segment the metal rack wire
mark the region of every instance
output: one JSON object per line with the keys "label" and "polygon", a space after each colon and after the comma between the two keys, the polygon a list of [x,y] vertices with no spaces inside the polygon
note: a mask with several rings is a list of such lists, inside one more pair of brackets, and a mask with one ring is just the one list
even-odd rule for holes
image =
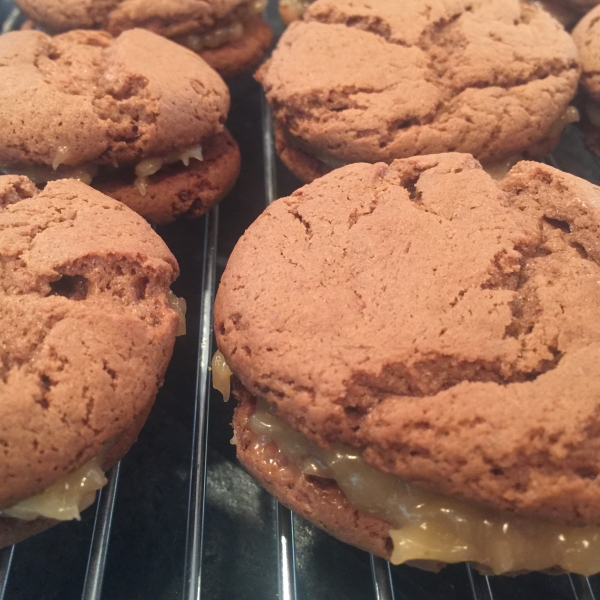
{"label": "metal rack wire", "polygon": [[[204,217],[202,265],[201,272],[195,275],[202,279],[199,317],[193,436],[190,462],[187,531],[181,600],[199,600],[203,599],[203,560],[205,525],[204,520],[207,479],[207,443],[209,426],[210,364],[212,353],[212,305],[216,286],[219,213],[218,207]],[[110,547],[114,509],[119,481],[120,469],[118,464],[108,475],[109,482],[99,496],[94,526],[89,546],[89,556],[81,596],[82,600],[99,600],[103,599],[103,584]],[[279,600],[295,600],[298,596],[294,520],[292,513],[277,502],[273,513],[277,562]],[[264,173],[265,207],[277,197],[277,163],[274,146],[273,121],[270,107],[261,95],[262,139]],[[369,559],[372,583],[372,597],[378,600],[395,600],[395,591],[399,597],[409,598],[402,588],[402,582],[394,581],[393,570],[385,560],[371,555]],[[469,594],[473,600],[498,600],[508,597],[503,593],[497,593],[494,578],[482,576],[467,564],[463,568]],[[561,596],[573,600],[600,600],[591,579],[578,576],[568,576],[561,580]],[[6,592],[14,555],[14,548],[0,550],[0,600],[13,600]],[[12,28],[20,15],[13,9],[5,23],[5,27]],[[570,171],[556,157],[551,159],[552,164]]]}

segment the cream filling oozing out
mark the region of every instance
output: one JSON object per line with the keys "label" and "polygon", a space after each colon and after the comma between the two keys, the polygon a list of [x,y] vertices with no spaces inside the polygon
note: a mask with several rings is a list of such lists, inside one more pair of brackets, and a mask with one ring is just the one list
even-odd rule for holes
{"label": "cream filling oozing out", "polygon": [[[332,169],[340,168],[349,164],[325,152],[312,148],[309,144],[298,138],[286,130],[286,136],[290,144],[294,147],[312,156]],[[499,180],[503,178],[508,172],[518,161],[523,159],[523,155],[517,153],[498,161],[483,163],[482,168],[494,179]],[[552,126],[544,139],[537,143],[541,145],[547,140],[558,138],[568,123],[579,122],[580,117],[578,110],[572,106],[568,106],[560,117]],[[596,105],[596,112],[595,116],[600,124],[600,105]],[[588,115],[590,115],[589,107],[588,109]],[[590,120],[595,121],[590,116]]]}
{"label": "cream filling oozing out", "polygon": [[51,486],[38,495],[24,500],[6,509],[0,509],[0,517],[11,517],[28,521],[41,517],[59,520],[80,520],[80,512],[92,504],[95,499],[96,491],[103,487],[107,481],[97,459],[93,459],[57,483]]}
{"label": "cream filling oozing out", "polygon": [[280,0],[280,4],[289,8],[294,14],[296,19],[301,19],[308,6],[314,2],[314,0]]}
{"label": "cream filling oozing out", "polygon": [[178,297],[171,291],[169,291],[169,302],[172,308],[177,312],[179,319],[179,323],[178,327],[177,336],[181,336],[186,334],[186,319],[185,321],[187,306],[186,300],[182,297]]}
{"label": "cream filling oozing out", "polygon": [[[63,164],[69,154],[69,149],[65,146],[61,146],[54,157],[52,166],[48,165],[19,165],[8,168],[0,166],[0,172],[7,174],[16,174],[26,176],[38,185],[44,184],[50,181],[67,178],[77,179],[88,185],[92,184],[93,178],[97,176],[99,171],[99,166],[90,163],[86,163],[75,167]],[[148,178],[156,173],[165,165],[173,164],[180,161],[188,168],[191,158],[201,161],[203,160],[201,145],[196,145],[178,152],[174,152],[164,157],[153,157],[142,160],[135,167],[136,178],[134,184],[142,196],[146,196]],[[119,164],[114,164],[114,168],[118,168]]]}
{"label": "cream filling oozing out", "polygon": [[225,360],[221,352],[217,351],[214,355],[212,361],[212,379],[213,387],[219,391],[223,396],[225,402],[229,401],[231,389],[231,380],[232,372]]}
{"label": "cream filling oozing out", "polygon": [[[228,43],[234,42],[242,38],[245,32],[243,19],[228,24],[201,32],[195,32],[173,37],[174,41],[196,52],[206,49],[212,49],[217,48]],[[256,0],[249,8],[247,18],[260,13],[265,9],[268,3],[267,0]]]}
{"label": "cream filling oozing out", "polygon": [[[256,410],[248,424],[257,437],[257,444],[273,441],[282,453],[305,474],[334,480],[349,502],[361,512],[383,519],[390,524],[390,536],[393,542],[392,563],[398,564],[413,560],[424,560],[448,563],[468,561],[476,563],[495,574],[558,568],[588,576],[600,571],[600,526],[572,526],[517,516],[456,499],[424,491],[394,475],[380,471],[367,464],[356,449],[339,445],[326,450],[319,447],[276,416],[266,402],[259,399]],[[228,393],[231,372],[219,351],[219,359],[213,362],[213,386]]]}
{"label": "cream filling oozing out", "polygon": [[201,161],[203,160],[202,149],[200,145],[197,145],[180,152],[172,153],[164,157],[160,157],[144,159],[135,167],[136,179],[134,184],[142,196],[146,196],[148,177],[156,173],[166,164],[173,164],[180,161],[188,168],[191,158]]}

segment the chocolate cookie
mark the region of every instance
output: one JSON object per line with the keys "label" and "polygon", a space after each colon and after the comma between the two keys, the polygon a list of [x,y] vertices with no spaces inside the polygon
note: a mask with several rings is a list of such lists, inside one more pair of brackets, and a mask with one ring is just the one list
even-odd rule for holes
{"label": "chocolate cookie", "polygon": [[169,286],[178,274],[178,264],[163,242],[142,218],[125,206],[75,180],[50,181],[42,192],[27,178],[13,175],[0,177],[0,416],[0,547],[11,544],[62,519],[78,518],[79,511],[93,501],[94,492],[105,483],[103,472],[117,462],[134,441],[151,408],[171,355],[180,317],[171,305]]}
{"label": "chocolate cookie", "polygon": [[[447,154],[396,160],[391,166],[359,164],[341,168],[273,204],[247,231],[232,253],[214,303],[217,344],[238,383],[242,404],[235,422],[240,458],[282,501],[342,537],[398,562],[419,559],[446,562],[473,561],[496,573],[558,567],[586,574],[600,571],[600,490],[597,459],[600,406],[600,327],[595,316],[600,306],[599,188],[542,164],[521,162],[498,184],[469,155]],[[339,510],[320,503],[323,488],[340,490],[348,502]],[[375,517],[380,523],[353,526],[352,514]],[[387,536],[372,537],[387,522]],[[275,463],[291,469],[279,477]],[[259,455],[275,460],[265,466]]]}
{"label": "chocolate cookie", "polygon": [[[89,183],[105,186],[107,177],[123,182],[121,189],[114,182],[105,189],[120,199],[134,198],[131,204],[143,215],[158,222],[166,222],[188,212],[184,208],[194,206],[188,216],[196,216],[222,198],[235,182],[239,167],[239,154],[236,145],[224,128],[229,105],[229,90],[218,74],[194,53],[148,31],[139,29],[126,31],[115,39],[103,31],[74,31],[53,37],[37,31],[13,32],[0,37],[0,127],[4,133],[0,142],[0,167],[4,172],[28,175],[38,184],[62,177],[75,177]],[[203,162],[203,150],[207,152],[208,161]],[[158,185],[161,194],[152,191]]]}
{"label": "chocolate cookie", "polygon": [[210,0],[203,2],[192,0],[170,0],[158,2],[151,0],[113,0],[107,1],[93,0],[83,3],[76,0],[17,0],[18,7],[35,22],[50,32],[57,33],[75,29],[102,29],[116,36],[129,29],[140,27],[172,39],[198,53],[224,77],[231,77],[258,63],[266,52],[272,40],[271,30],[260,14],[266,6],[266,0]]}
{"label": "chocolate cookie", "polygon": [[306,182],[348,162],[390,162],[396,158],[452,150],[468,152],[488,165],[524,155],[540,157],[556,142],[563,128],[565,111],[576,90],[579,73],[575,45],[563,28],[542,9],[514,0],[471,0],[389,2],[385,0],[317,0],[307,9],[303,20],[292,24],[282,36],[270,60],[256,73],[273,108],[278,131],[277,150],[288,167]]}

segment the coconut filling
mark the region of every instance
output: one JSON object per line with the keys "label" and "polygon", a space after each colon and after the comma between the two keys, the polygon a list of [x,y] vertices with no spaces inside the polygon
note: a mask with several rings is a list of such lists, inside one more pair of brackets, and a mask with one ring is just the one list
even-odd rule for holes
{"label": "coconut filling", "polygon": [[[92,184],[93,178],[97,176],[99,171],[99,166],[91,163],[86,163],[76,166],[71,166],[63,164],[69,157],[69,149],[65,146],[61,146],[54,157],[52,165],[19,165],[11,167],[0,167],[0,171],[5,174],[15,174],[27,176],[37,185],[42,185],[50,181],[68,178],[76,179],[88,185]],[[146,196],[148,178],[158,172],[165,165],[169,165],[181,161],[187,168],[192,158],[199,161],[203,161],[202,149],[201,145],[196,145],[178,152],[171,153],[164,157],[156,157],[145,159],[138,163],[135,168],[136,177],[134,184],[142,196]],[[113,167],[118,168],[119,166],[116,162]]]}
{"label": "coconut filling", "polygon": [[260,13],[267,7],[268,0],[256,0],[248,7],[248,11],[245,17],[227,24],[204,31],[197,31],[173,37],[174,41],[186,47],[195,52],[199,52],[205,49],[213,49],[238,40],[242,38],[245,32],[244,22],[253,16]]}
{"label": "coconut filling", "polygon": [[[497,161],[482,163],[482,168],[493,178],[498,180],[502,179],[515,164],[530,152],[534,155],[539,154],[537,148],[552,140],[558,139],[567,125],[580,120],[579,111],[573,106],[568,106],[559,118],[551,127],[544,138],[522,153],[516,153]],[[306,142],[293,135],[286,128],[286,136],[291,146],[315,158],[330,168],[335,169],[340,168],[349,164],[327,153],[312,147]],[[600,128],[600,104],[595,104],[595,117]],[[590,115],[590,120],[594,121]],[[590,111],[588,107],[588,116]]]}
{"label": "coconut filling", "polygon": [[[497,574],[558,568],[588,576],[600,571],[600,526],[573,526],[520,517],[460,500],[424,491],[394,475],[380,471],[368,465],[357,450],[347,446],[335,445],[328,449],[320,448],[276,416],[265,400],[258,399],[256,409],[249,421],[249,427],[256,436],[254,443],[256,448],[271,441],[276,444],[280,452],[304,474],[335,481],[349,502],[360,511],[390,523],[390,536],[393,542],[392,563],[397,564],[417,560],[451,563],[467,561],[477,563],[485,570]],[[213,360],[213,386],[228,394],[231,371],[219,351]]]}
{"label": "coconut filling", "polygon": [[179,320],[177,335],[178,337],[186,334],[186,322],[185,318],[186,316],[187,304],[185,298],[176,296],[173,292],[169,290],[169,303],[172,309],[175,310],[178,316]]}
{"label": "coconut filling", "polygon": [[[59,520],[65,520],[80,519],[80,512],[91,505],[95,499],[96,491],[103,487],[107,482],[98,460],[94,458],[59,482],[51,486],[38,495],[24,500],[6,509],[0,509],[0,517],[11,517],[28,521],[43,517]],[[169,304],[179,317],[177,336],[186,335],[186,300],[177,296],[169,290]],[[103,456],[115,441],[111,441],[103,451]]]}
{"label": "coconut filling", "polygon": [[80,520],[80,513],[94,502],[97,490],[101,489],[107,482],[103,472],[97,459],[92,459],[60,481],[46,489],[40,494],[22,501],[6,509],[0,509],[0,517],[11,517],[23,520],[30,521],[40,517],[44,517],[57,520]]}
{"label": "coconut filling", "polygon": [[280,0],[280,5],[286,7],[292,11],[296,19],[301,19],[309,6],[315,0]]}
{"label": "coconut filling", "polygon": [[173,164],[180,161],[188,168],[191,158],[201,161],[203,160],[202,149],[201,145],[196,145],[183,151],[169,154],[165,157],[150,158],[142,160],[135,168],[136,179],[134,184],[142,196],[146,196],[148,182],[148,178],[156,173],[165,165]]}

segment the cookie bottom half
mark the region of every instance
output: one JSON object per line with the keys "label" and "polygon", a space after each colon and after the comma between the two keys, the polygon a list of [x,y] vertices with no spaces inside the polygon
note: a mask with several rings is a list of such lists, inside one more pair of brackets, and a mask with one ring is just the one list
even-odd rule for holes
{"label": "cookie bottom half", "polygon": [[[43,517],[39,517],[33,520],[26,520],[4,516],[0,516],[0,549],[13,545],[65,521]],[[109,445],[103,457],[100,461],[102,468],[105,472],[114,466],[127,452],[136,440],[149,415],[153,403],[153,399],[148,404],[119,435],[115,442]]]}
{"label": "cookie bottom half", "polygon": [[342,541],[387,559],[391,557],[393,547],[392,540],[389,535],[390,525],[381,519],[363,514],[351,505],[334,481],[317,477],[307,476],[281,454],[275,443],[262,440],[250,428],[248,422],[255,409],[255,401],[249,392],[238,385],[235,392],[239,402],[234,415],[233,426],[238,458],[248,471],[279,501],[293,511]]}
{"label": "cookie bottom half", "polygon": [[261,16],[256,15],[244,23],[244,33],[241,38],[224,44],[215,48],[204,48],[198,52],[203,59],[225,79],[230,79],[257,65],[266,53],[272,41],[273,35],[269,26]]}
{"label": "cookie bottom half", "polygon": [[[348,163],[313,149],[305,142],[294,136],[281,121],[275,120],[275,143],[277,153],[282,161],[299,180],[305,183],[309,183]],[[569,106],[555,123],[544,138],[519,153],[512,153],[501,159],[486,163],[482,163],[482,167],[495,179],[501,179],[518,160],[542,160],[557,144],[564,129],[569,123],[578,122],[580,118],[579,113],[575,107]]]}
{"label": "cookie bottom half", "polygon": [[233,421],[238,458],[266,489],[285,505],[341,540],[383,557],[395,564],[407,564],[435,571],[446,563],[469,562],[485,574],[516,574],[531,571],[544,571],[548,573],[573,572],[588,576],[600,571],[600,527],[593,525],[576,526],[522,516],[421,489],[395,475],[375,469],[365,461],[359,450],[339,444],[321,448],[287,425],[264,400],[256,399],[234,380],[234,391],[240,402]]}
{"label": "cookie bottom half", "polygon": [[109,196],[125,204],[151,222],[158,224],[168,223],[180,217],[197,218],[212,208],[230,191],[237,179],[240,169],[240,155],[238,145],[226,129],[224,132],[202,143],[203,161],[192,160],[187,168],[181,164],[166,165],[157,173],[148,177],[146,193],[143,197],[135,185],[135,174],[132,170],[103,175],[94,180],[94,187]]}

